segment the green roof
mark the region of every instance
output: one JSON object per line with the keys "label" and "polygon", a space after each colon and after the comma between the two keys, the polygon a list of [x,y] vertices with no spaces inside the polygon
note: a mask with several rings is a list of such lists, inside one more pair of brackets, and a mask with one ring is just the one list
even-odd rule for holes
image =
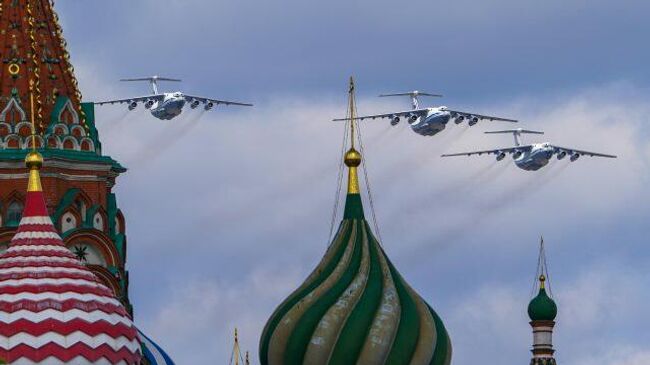
{"label": "green roof", "polygon": [[[115,172],[121,173],[127,170],[115,160],[108,156],[101,156],[93,152],[66,150],[45,148],[43,149],[38,149],[45,159],[54,159],[52,158],[76,162],[84,162],[110,165]],[[11,161],[24,161],[25,156],[31,150],[27,149],[7,149],[3,150],[0,150],[0,160]]]}
{"label": "green roof", "polygon": [[544,287],[541,287],[538,295],[534,298],[533,298],[528,307],[528,313],[531,320],[536,321],[552,321],[556,319],[557,313],[557,306],[553,299],[548,296]]}
{"label": "green roof", "polygon": [[446,365],[450,364],[452,349],[448,334],[440,318],[422,298],[407,284],[387,257],[364,217],[360,194],[348,194],[343,220],[336,235],[320,263],[302,285],[289,296],[276,310],[267,322],[260,341],[260,364],[265,365],[328,364],[333,365],[357,363],[367,365],[415,363],[419,364]]}

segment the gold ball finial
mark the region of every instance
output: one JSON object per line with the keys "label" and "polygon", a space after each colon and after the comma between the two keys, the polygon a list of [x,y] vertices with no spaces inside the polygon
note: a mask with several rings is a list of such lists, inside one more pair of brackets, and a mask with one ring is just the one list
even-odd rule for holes
{"label": "gold ball finial", "polygon": [[25,162],[26,166],[30,169],[40,169],[43,165],[43,156],[39,153],[35,151],[31,151],[26,155]]}
{"label": "gold ball finial", "polygon": [[344,161],[347,167],[357,167],[361,164],[361,160],[362,158],[360,153],[353,148],[351,148],[345,155]]}
{"label": "gold ball finial", "polygon": [[543,275],[540,275],[539,279],[541,282],[545,282],[546,280],[546,279],[545,275],[541,274]]}

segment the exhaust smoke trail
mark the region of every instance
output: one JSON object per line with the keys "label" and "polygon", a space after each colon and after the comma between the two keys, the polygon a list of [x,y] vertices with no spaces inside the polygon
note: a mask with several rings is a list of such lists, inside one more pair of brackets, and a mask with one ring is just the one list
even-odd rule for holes
{"label": "exhaust smoke trail", "polygon": [[157,161],[162,155],[180,141],[196,127],[205,113],[205,110],[201,110],[200,112],[186,120],[182,119],[170,126],[154,137],[135,155],[132,164],[137,164],[142,161],[146,161],[148,166],[151,166],[153,162]]}
{"label": "exhaust smoke trail", "polygon": [[101,124],[102,133],[105,133],[105,138],[109,139],[116,133],[121,131],[122,124],[127,120],[133,119],[129,110],[125,110],[117,116]]}
{"label": "exhaust smoke trail", "polygon": [[[537,172],[532,172],[533,175],[526,178],[513,186],[509,186],[502,192],[483,202],[479,202],[468,208],[470,214],[465,217],[462,221],[454,222],[441,231],[438,231],[436,235],[425,239],[426,244],[423,243],[417,251],[423,251],[429,248],[428,242],[432,241],[439,242],[449,245],[475,233],[477,228],[488,222],[490,218],[499,214],[505,210],[520,204],[533,197],[544,187],[561,175],[567,169],[571,162],[565,161],[557,161]],[[421,252],[418,254],[414,254],[412,259],[417,260],[426,255]]]}

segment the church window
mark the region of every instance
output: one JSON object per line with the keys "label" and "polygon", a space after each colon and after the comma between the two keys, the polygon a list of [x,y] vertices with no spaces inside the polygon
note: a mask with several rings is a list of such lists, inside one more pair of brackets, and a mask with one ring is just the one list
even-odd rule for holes
{"label": "church window", "polygon": [[25,113],[18,103],[15,98],[11,98],[8,103],[4,109],[0,114],[0,120],[1,120],[9,124],[16,124],[27,120]]}
{"label": "church window", "polygon": [[104,220],[101,214],[100,213],[96,213],[93,219],[93,227],[98,230],[103,231],[104,229]]}
{"label": "church window", "polygon": [[61,229],[62,233],[64,233],[68,231],[77,227],[77,220],[75,216],[71,212],[67,212],[62,216],[61,221]]}
{"label": "church window", "polygon": [[7,207],[6,221],[8,225],[17,225],[20,221],[22,217],[23,210],[23,206],[22,202],[14,201]]}
{"label": "church window", "polygon": [[59,115],[59,121],[67,125],[78,124],[78,116],[77,112],[73,109],[72,104],[69,99],[68,100],[61,111]]}

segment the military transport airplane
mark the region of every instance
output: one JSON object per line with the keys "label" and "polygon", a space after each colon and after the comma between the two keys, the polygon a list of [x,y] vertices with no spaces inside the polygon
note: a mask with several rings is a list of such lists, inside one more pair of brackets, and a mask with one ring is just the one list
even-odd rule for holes
{"label": "military transport airplane", "polygon": [[459,153],[447,154],[443,154],[442,157],[480,155],[484,154],[489,155],[491,154],[496,155],[497,162],[503,160],[507,154],[511,154],[516,165],[523,170],[531,171],[535,171],[547,165],[552,156],[556,154],[558,161],[568,156],[571,162],[575,161],[581,156],[615,158],[617,156],[556,146],[547,142],[525,145],[521,145],[520,138],[521,134],[544,134],[543,132],[528,130],[519,128],[514,130],[490,131],[485,134],[510,133],[514,134],[515,147],[503,148],[499,149]]}
{"label": "military transport airplane", "polygon": [[[455,124],[461,124],[466,118],[470,127],[482,120],[513,122],[517,122],[517,120],[465,112],[455,110],[451,110],[444,106],[425,108],[420,108],[419,103],[418,96],[425,96],[440,97],[443,95],[414,91],[405,93],[387,94],[378,95],[381,97],[400,96],[408,96],[411,98],[412,110],[394,112],[382,114],[371,115],[356,117],[357,120],[384,118],[390,119],[390,125],[395,126],[399,123],[401,118],[406,118],[413,131],[424,136],[432,136],[440,132],[445,129],[448,122],[453,119]],[[334,119],[334,121],[344,121],[350,118],[343,118],[341,119]]]}
{"label": "military transport airplane", "polygon": [[188,95],[181,92],[159,93],[157,85],[158,81],[166,81],[179,82],[182,80],[156,76],[151,77],[126,79],[119,80],[122,81],[150,81],[152,89],[152,95],[137,97],[96,102],[94,104],[98,105],[115,104],[128,104],[128,110],[133,110],[137,107],[138,103],[142,103],[146,109],[150,109],[151,114],[155,117],[162,120],[170,120],[179,115],[187,102],[192,110],[202,104],[205,111],[212,109],[216,105],[222,104],[227,105],[252,106],[252,104],[235,102],[208,98]]}

